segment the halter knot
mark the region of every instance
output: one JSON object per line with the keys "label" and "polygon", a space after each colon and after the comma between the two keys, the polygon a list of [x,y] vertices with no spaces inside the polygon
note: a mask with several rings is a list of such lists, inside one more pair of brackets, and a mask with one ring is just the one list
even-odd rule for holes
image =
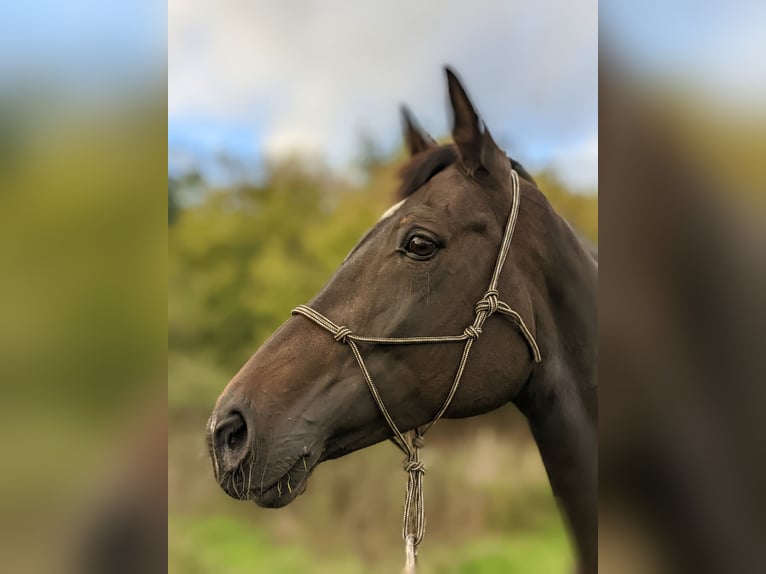
{"label": "halter knot", "polygon": [[425,474],[425,467],[422,461],[416,460],[408,460],[410,459],[404,461],[403,468],[406,472],[411,473],[416,473]]}
{"label": "halter knot", "polygon": [[490,316],[498,310],[499,304],[499,292],[495,289],[489,289],[477,303],[475,309],[477,313],[480,311],[486,311],[488,317]]}
{"label": "halter knot", "polygon": [[333,335],[335,341],[345,344],[348,340],[348,336],[352,334],[352,331],[348,327],[344,326],[340,326],[337,330]]}
{"label": "halter knot", "polygon": [[464,331],[465,336],[471,339],[477,340],[482,332],[481,328],[476,327],[473,325],[469,325]]}

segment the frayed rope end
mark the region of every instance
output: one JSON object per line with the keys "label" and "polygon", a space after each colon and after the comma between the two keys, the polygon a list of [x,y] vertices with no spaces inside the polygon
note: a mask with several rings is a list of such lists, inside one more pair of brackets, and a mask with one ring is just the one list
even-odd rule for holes
{"label": "frayed rope end", "polygon": [[405,541],[406,561],[405,565],[402,571],[402,574],[416,574],[416,551],[414,543],[415,539],[413,535],[408,535]]}

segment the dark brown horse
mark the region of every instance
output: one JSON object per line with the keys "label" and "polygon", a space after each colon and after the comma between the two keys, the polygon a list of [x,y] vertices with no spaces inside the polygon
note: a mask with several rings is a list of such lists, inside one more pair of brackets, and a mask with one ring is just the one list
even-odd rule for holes
{"label": "dark brown horse", "polygon": [[[474,306],[487,288],[512,205],[512,169],[521,176],[519,213],[513,242],[498,285],[499,296],[518,312],[539,344],[542,360],[537,364],[517,325],[503,316],[489,318],[473,348],[461,384],[444,416],[454,418],[481,415],[512,400],[526,416],[577,547],[580,572],[595,572],[597,567],[597,319],[596,315],[597,265],[569,226],[552,208],[526,171],[495,144],[453,72],[447,72],[454,122],[454,146],[438,146],[405,114],[406,138],[412,157],[402,173],[401,202],[387,212],[353,250],[309,306],[356,332],[385,337],[440,336],[462,332],[474,317]],[[208,438],[217,481],[230,496],[272,508],[286,505],[304,491],[308,477],[318,464],[390,438],[393,434],[376,405],[351,351],[303,316],[289,318],[239,371],[219,398],[208,427]],[[360,346],[364,360],[396,425],[404,431],[427,424],[443,405],[461,355],[454,345]]]}

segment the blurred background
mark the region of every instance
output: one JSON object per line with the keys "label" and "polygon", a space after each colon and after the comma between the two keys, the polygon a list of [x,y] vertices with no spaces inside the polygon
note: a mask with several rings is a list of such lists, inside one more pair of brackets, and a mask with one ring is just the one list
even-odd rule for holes
{"label": "blurred background", "polygon": [[[398,452],[384,444],[321,466],[308,493],[286,509],[272,512],[229,500],[215,485],[203,447],[202,428],[218,391],[292,307],[316,291],[358,237],[390,203],[401,153],[397,105],[407,102],[426,129],[439,139],[449,134],[442,64],[455,65],[499,142],[534,173],[555,206],[593,239],[601,237],[602,392],[600,398],[601,570],[605,572],[762,572],[766,531],[763,328],[766,77],[762,64],[766,15],[763,2],[610,2],[599,7],[598,57],[595,2],[361,4],[170,1],[136,0],[117,2],[29,0],[0,8],[0,448],[0,572],[396,572],[402,563],[399,527],[403,480]],[[572,554],[525,424],[509,410],[468,421],[443,421],[429,438],[427,487],[429,530],[423,548],[423,570],[434,572],[567,572]]]}
{"label": "blurred background", "polygon": [[761,60],[766,50],[766,4],[747,0],[699,4],[681,1],[637,3],[620,0],[601,4],[599,12],[600,269],[599,292],[600,350],[599,377],[599,570],[624,574],[661,572],[728,573],[761,573],[766,559],[766,428],[762,411],[766,402],[766,359],[763,348],[766,319],[766,224],[766,71]]}
{"label": "blurred background", "polygon": [[[171,0],[169,6],[168,229],[169,571],[174,574],[259,572],[384,573],[400,571],[404,557],[400,529],[405,480],[398,451],[388,442],[319,466],[306,493],[286,508],[272,511],[229,499],[216,484],[203,439],[205,423],[222,388],[298,303],[311,299],[355,244],[393,202],[404,155],[398,106],[405,102],[434,138],[450,139],[444,64],[455,66],[500,146],[531,171],[554,206],[590,239],[597,242],[597,2],[544,1],[528,7],[503,2],[220,2]],[[425,457],[429,469],[425,488],[428,527],[419,565],[424,573],[565,572],[572,564],[571,549],[539,456],[522,417],[512,407],[472,420],[440,422],[429,436]]]}

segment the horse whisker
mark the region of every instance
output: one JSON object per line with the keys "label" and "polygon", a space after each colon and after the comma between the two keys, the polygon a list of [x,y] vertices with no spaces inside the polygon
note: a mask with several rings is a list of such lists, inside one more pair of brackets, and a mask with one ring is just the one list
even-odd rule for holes
{"label": "horse whisker", "polygon": [[263,488],[263,484],[268,465],[270,458],[271,453],[271,449],[273,442],[273,429],[272,431],[269,440],[266,459],[264,465],[259,488],[262,492]]}
{"label": "horse whisker", "polygon": [[247,493],[248,499],[251,495],[252,489],[251,490],[253,472],[255,460],[255,456],[250,456],[251,460],[248,477]]}

